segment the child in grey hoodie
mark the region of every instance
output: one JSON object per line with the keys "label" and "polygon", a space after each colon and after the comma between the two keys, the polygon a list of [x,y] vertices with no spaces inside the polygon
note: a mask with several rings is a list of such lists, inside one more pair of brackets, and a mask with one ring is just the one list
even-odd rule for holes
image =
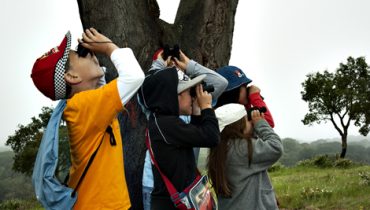
{"label": "child in grey hoodie", "polygon": [[265,210],[278,209],[276,200],[272,185],[268,176],[267,169],[275,163],[281,156],[283,152],[283,147],[280,138],[274,131],[264,118],[264,114],[258,110],[246,111],[244,106],[239,104],[226,104],[216,109],[215,113],[218,120],[221,133],[221,140],[217,147],[211,148],[208,160],[208,173],[215,191],[218,195],[219,210],[226,210],[230,209],[237,210],[244,210],[248,209],[255,210]]}

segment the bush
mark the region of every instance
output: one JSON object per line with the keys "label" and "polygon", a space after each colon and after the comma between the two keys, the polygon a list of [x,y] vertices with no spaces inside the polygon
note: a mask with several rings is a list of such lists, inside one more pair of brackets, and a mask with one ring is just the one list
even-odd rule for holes
{"label": "bush", "polygon": [[347,159],[338,159],[338,158],[334,156],[324,155],[319,155],[321,156],[316,156],[310,159],[299,161],[297,164],[297,166],[310,166],[322,168],[332,168],[330,167],[340,168],[344,169],[359,165],[361,164],[357,163],[356,163],[351,160]]}
{"label": "bush", "polygon": [[0,209],[5,210],[10,210],[19,209],[21,206],[21,201],[19,200],[6,200],[8,201],[1,202],[0,205]]}
{"label": "bush", "polygon": [[313,166],[321,168],[325,168],[332,167],[334,166],[335,158],[336,157],[329,157],[329,155],[319,155],[307,160],[299,161],[297,165],[300,166]]}
{"label": "bush", "polygon": [[326,168],[331,167],[333,166],[335,161],[334,162],[334,158],[331,158],[327,155],[320,155],[322,156],[317,156],[315,157],[313,162],[315,166],[322,168]]}
{"label": "bush", "polygon": [[324,198],[328,198],[332,196],[333,192],[334,191],[323,188],[321,189],[317,187],[315,188],[308,187],[304,187],[301,192],[301,196],[306,199],[311,199]]}
{"label": "bush", "polygon": [[274,164],[268,169],[268,172],[275,172],[280,170],[284,168],[284,164],[283,166],[282,163],[278,162]]}
{"label": "bush", "polygon": [[348,159],[339,159],[334,162],[334,167],[339,168],[347,168],[351,167],[355,165],[354,162]]}
{"label": "bush", "polygon": [[297,166],[304,166],[302,167],[307,166],[313,166],[313,162],[312,159],[305,159],[307,160],[302,160],[297,163]]}
{"label": "bush", "polygon": [[361,171],[360,173],[359,171],[360,181],[360,185],[366,186],[370,186],[370,174],[369,172],[365,172]]}

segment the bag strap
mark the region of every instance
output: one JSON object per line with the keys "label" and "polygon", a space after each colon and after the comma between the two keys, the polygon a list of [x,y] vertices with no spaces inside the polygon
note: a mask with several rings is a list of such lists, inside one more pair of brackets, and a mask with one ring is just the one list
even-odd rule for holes
{"label": "bag strap", "polygon": [[146,132],[146,145],[149,151],[151,158],[152,161],[155,166],[158,170],[172,198],[173,193],[174,194],[178,194],[178,192],[177,190],[168,178],[163,173],[160,169],[158,164],[154,157],[153,151],[151,145],[151,141],[149,135],[149,131],[147,127]]}
{"label": "bag strap", "polygon": [[[112,146],[115,146],[116,144],[114,136],[112,130],[111,126],[108,126],[105,132],[104,133],[102,138],[100,142],[98,147],[97,148],[94,152],[89,159],[89,160],[80,178],[79,179],[77,184],[71,195],[71,197],[75,197],[77,190],[79,187],[86,174],[94,159],[104,139],[106,133],[109,133],[110,135],[110,142]],[[69,177],[69,172],[66,178],[65,183],[66,183]]]}
{"label": "bag strap", "polygon": [[[157,162],[155,159],[152,148],[150,139],[149,132],[148,128],[146,128],[146,140],[145,142],[150,154],[153,165],[156,167],[160,174],[163,180],[170,195],[172,200],[175,204],[177,206],[181,202],[179,198],[180,196],[179,192],[178,191],[172,183],[162,171],[161,171]],[[200,173],[198,169],[197,170],[197,174],[200,175]],[[200,178],[196,178],[196,180],[198,179]]]}

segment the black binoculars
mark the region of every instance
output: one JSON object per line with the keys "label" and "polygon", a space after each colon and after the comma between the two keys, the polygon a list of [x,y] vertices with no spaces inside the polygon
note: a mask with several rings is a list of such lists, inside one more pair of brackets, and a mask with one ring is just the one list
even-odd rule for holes
{"label": "black binoculars", "polygon": [[166,44],[163,49],[163,52],[162,56],[164,60],[168,60],[166,59],[170,56],[172,56],[172,60],[175,56],[178,59],[180,59],[180,49],[178,45],[176,43],[173,48],[170,48],[168,44]]}
{"label": "black binoculars", "polygon": [[77,47],[77,53],[79,57],[85,57],[88,55],[86,54],[92,53],[90,50],[82,46],[80,42]]}
{"label": "black binoculars", "polygon": [[[203,88],[203,91],[208,91],[206,92],[210,93],[214,91],[214,87],[213,85],[209,85],[205,82],[203,81],[201,84]],[[196,97],[196,86],[192,87],[190,90],[190,94],[192,97]]]}
{"label": "black binoculars", "polygon": [[247,113],[248,121],[251,121],[251,113],[253,110],[257,110],[261,113],[265,113],[267,111],[266,107],[253,107],[249,109],[247,109]]}

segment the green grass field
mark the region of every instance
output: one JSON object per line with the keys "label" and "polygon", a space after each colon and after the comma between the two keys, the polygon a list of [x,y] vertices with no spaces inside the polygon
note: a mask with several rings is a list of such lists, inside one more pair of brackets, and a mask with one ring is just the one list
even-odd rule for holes
{"label": "green grass field", "polygon": [[[277,196],[280,203],[280,208],[290,210],[302,209],[317,210],[325,210],[329,209],[342,210],[370,210],[370,166],[353,166],[343,169],[332,167],[324,168],[320,168],[312,166],[295,166],[297,167],[287,168],[283,167],[276,171],[269,173],[271,179]],[[201,170],[205,169],[207,153],[207,149],[201,149],[198,166]]]}
{"label": "green grass field", "polygon": [[284,168],[270,174],[271,179],[280,204],[281,209],[354,209],[359,210],[366,209],[370,209],[370,166],[360,166],[344,169],[307,167],[299,166],[300,167],[288,168]]}
{"label": "green grass field", "polygon": [[[269,173],[279,201],[281,209],[303,209],[316,210],[321,209],[325,210],[329,209],[342,210],[365,210],[370,209],[370,166],[361,166],[344,169],[329,168],[325,169],[305,166],[303,167],[283,168],[277,171]],[[0,209],[8,210],[15,209],[21,210],[26,209],[38,210],[43,209],[37,201],[10,200],[0,204]]]}
{"label": "green grass field", "polygon": [[[271,179],[278,199],[280,203],[280,208],[288,210],[306,209],[313,210],[327,210],[331,209],[340,210],[370,210],[370,165],[365,166],[351,163],[348,167],[341,168],[335,167],[318,168],[314,166],[304,165],[290,168],[280,167],[274,167],[275,171],[269,173]],[[11,210],[15,209],[20,210],[39,210],[43,209],[38,201],[34,200],[7,200],[0,203],[0,210]],[[200,155],[198,166],[202,172],[205,168],[207,152],[202,149]],[[318,163],[327,166],[330,160],[326,158],[313,158]],[[349,163],[347,160],[341,163],[345,163]]]}

